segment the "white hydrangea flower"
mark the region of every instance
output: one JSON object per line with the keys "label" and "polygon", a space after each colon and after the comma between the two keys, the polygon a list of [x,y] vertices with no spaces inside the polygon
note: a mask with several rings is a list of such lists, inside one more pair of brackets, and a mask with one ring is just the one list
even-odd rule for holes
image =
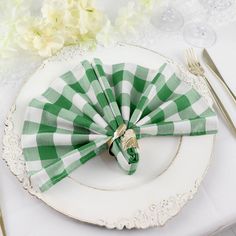
{"label": "white hydrangea flower", "polygon": [[103,25],[103,14],[95,8],[92,4],[94,2],[87,0],[46,0],[42,8],[42,15],[45,20],[48,24],[62,35],[64,36],[64,41],[65,45],[71,45],[76,44],[85,45],[94,45],[96,38],[96,34],[102,29]]}
{"label": "white hydrangea flower", "polygon": [[29,1],[21,0],[9,0],[7,1],[0,1],[0,8],[1,12],[0,21],[0,45],[0,53],[5,56],[9,53],[14,52],[19,47],[36,53],[43,57],[47,57],[52,55],[64,46],[77,44],[84,47],[89,48],[93,47],[98,43],[105,45],[113,43],[119,38],[118,35],[127,35],[131,33],[135,33],[137,28],[145,19],[150,12],[154,0],[138,0],[135,2],[128,2],[128,5],[120,10],[114,25],[112,25],[109,19],[95,7],[92,0],[44,0],[41,10],[42,16],[38,17],[30,16],[30,6],[26,4]]}
{"label": "white hydrangea flower", "polygon": [[138,1],[132,2],[128,2],[127,6],[121,8],[116,19],[114,28],[115,28],[118,33],[122,36],[126,36],[129,34],[135,34],[138,28],[142,25],[146,24],[149,20],[151,15],[151,11],[153,8],[154,0],[140,0]]}
{"label": "white hydrangea flower", "polygon": [[[142,5],[143,9],[143,11],[148,11],[148,12],[152,11],[154,3],[154,0],[139,0],[141,5]],[[155,1],[158,2],[157,0]]]}
{"label": "white hydrangea flower", "polygon": [[29,4],[22,0],[11,0],[7,1],[1,1],[0,4],[0,13],[1,11],[0,20],[0,57],[4,57],[4,58],[12,56],[16,52],[18,47],[16,42],[17,38],[16,25],[21,22],[24,17],[29,15]]}
{"label": "white hydrangea flower", "polygon": [[18,32],[20,36],[19,45],[20,47],[37,53],[41,56],[46,57],[50,56],[60,49],[65,45],[70,45],[77,44],[85,46],[94,46],[97,33],[102,29],[103,23],[103,14],[94,8],[91,4],[93,2],[86,0],[46,0],[41,10],[42,14],[42,18],[37,19],[32,17],[24,22],[18,25]]}
{"label": "white hydrangea flower", "polygon": [[65,16],[68,10],[68,6],[67,1],[63,0],[45,0],[41,9],[42,17],[50,24],[57,28],[61,28],[65,27]]}
{"label": "white hydrangea flower", "polygon": [[142,19],[142,18],[139,11],[137,11],[137,8],[135,2],[128,2],[128,5],[124,7],[119,10],[118,15],[115,22],[115,27],[117,31],[119,31],[120,34],[124,34],[124,36],[128,32],[132,34],[136,33],[136,26],[139,25],[139,24]]}
{"label": "white hydrangea flower", "polygon": [[109,19],[106,19],[103,27],[99,33],[97,34],[96,38],[97,42],[101,44],[102,45],[106,46],[115,44],[117,41],[118,37],[115,36],[117,36],[113,26],[112,25]]}
{"label": "white hydrangea flower", "polygon": [[24,24],[22,22],[17,28],[18,32],[20,36],[19,39],[19,43],[18,41],[20,47],[26,50],[29,50],[33,52],[38,54],[43,57],[47,57],[51,56],[56,52],[62,48],[64,44],[64,37],[62,36],[52,29],[52,27],[46,23],[43,19],[32,18],[25,21]]}

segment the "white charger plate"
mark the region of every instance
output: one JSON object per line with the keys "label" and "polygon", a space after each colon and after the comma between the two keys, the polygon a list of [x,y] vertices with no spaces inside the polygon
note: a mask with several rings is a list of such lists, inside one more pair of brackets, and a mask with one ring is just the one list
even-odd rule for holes
{"label": "white charger plate", "polygon": [[205,84],[191,75],[176,63],[156,52],[133,45],[120,44],[110,48],[99,47],[95,52],[85,52],[76,47],[66,48],[56,56],[45,61],[35,73],[23,86],[7,118],[4,139],[4,149],[3,156],[12,172],[18,177],[24,187],[31,193],[59,212],[78,220],[111,228],[146,228],[152,226],[160,226],[179,212],[188,200],[192,198],[205,174],[210,162],[214,139],[214,135],[174,137],[152,137],[139,140],[140,152],[140,161],[136,173],[130,176],[123,173],[114,159],[106,154],[99,155],[76,170],[69,176],[44,193],[39,192],[31,186],[30,182],[25,169],[25,164],[20,143],[20,138],[22,130],[25,110],[29,102],[33,97],[37,97],[45,91],[53,79],[77,65],[79,61],[86,59],[90,60],[94,57],[100,58],[104,63],[109,64],[124,62],[131,62],[151,68],[157,68],[165,62],[172,64],[180,78],[186,81],[197,90],[210,102]]}

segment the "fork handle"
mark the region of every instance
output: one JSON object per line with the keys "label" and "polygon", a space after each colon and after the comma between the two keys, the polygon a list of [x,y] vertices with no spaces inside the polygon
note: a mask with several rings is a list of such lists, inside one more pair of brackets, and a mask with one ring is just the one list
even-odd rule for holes
{"label": "fork handle", "polygon": [[220,99],[211,85],[206,76],[203,76],[203,77],[205,80],[210,91],[213,98],[213,99],[220,110],[225,119],[228,123],[228,125],[232,128],[235,135],[236,135],[236,128],[230,116],[225,107],[222,103]]}

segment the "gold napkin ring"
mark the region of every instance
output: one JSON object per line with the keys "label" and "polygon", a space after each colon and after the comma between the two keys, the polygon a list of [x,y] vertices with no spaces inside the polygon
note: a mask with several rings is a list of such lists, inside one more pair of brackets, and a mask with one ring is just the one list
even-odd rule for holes
{"label": "gold napkin ring", "polygon": [[107,144],[108,144],[109,151],[111,154],[111,148],[113,143],[116,139],[121,137],[122,136],[124,137],[121,140],[122,148],[125,150],[132,147],[138,148],[138,143],[137,141],[135,132],[131,129],[126,130],[127,128],[126,124],[121,124],[114,133],[113,137],[112,138],[108,140]]}
{"label": "gold napkin ring", "polygon": [[126,150],[129,148],[138,148],[138,143],[136,137],[136,135],[133,129],[129,129],[125,131],[124,135],[121,140],[123,149]]}
{"label": "gold napkin ring", "polygon": [[110,139],[109,139],[107,143],[108,145],[109,151],[114,141],[118,138],[122,136],[125,132],[127,127],[126,124],[121,124],[114,133],[113,137]]}

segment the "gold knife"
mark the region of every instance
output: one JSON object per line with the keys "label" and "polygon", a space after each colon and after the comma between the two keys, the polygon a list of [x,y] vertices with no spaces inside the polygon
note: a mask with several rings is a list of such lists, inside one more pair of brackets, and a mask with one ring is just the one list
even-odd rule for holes
{"label": "gold knife", "polygon": [[236,96],[227,84],[222,76],[216,66],[206,49],[204,49],[203,52],[203,58],[207,66],[207,67],[218,80],[222,83],[226,90],[232,98],[235,104],[236,104]]}
{"label": "gold knife", "polygon": [[0,212],[0,235],[2,231],[2,235],[5,236],[6,236],[6,232],[3,219],[1,212],[1,209]]}

